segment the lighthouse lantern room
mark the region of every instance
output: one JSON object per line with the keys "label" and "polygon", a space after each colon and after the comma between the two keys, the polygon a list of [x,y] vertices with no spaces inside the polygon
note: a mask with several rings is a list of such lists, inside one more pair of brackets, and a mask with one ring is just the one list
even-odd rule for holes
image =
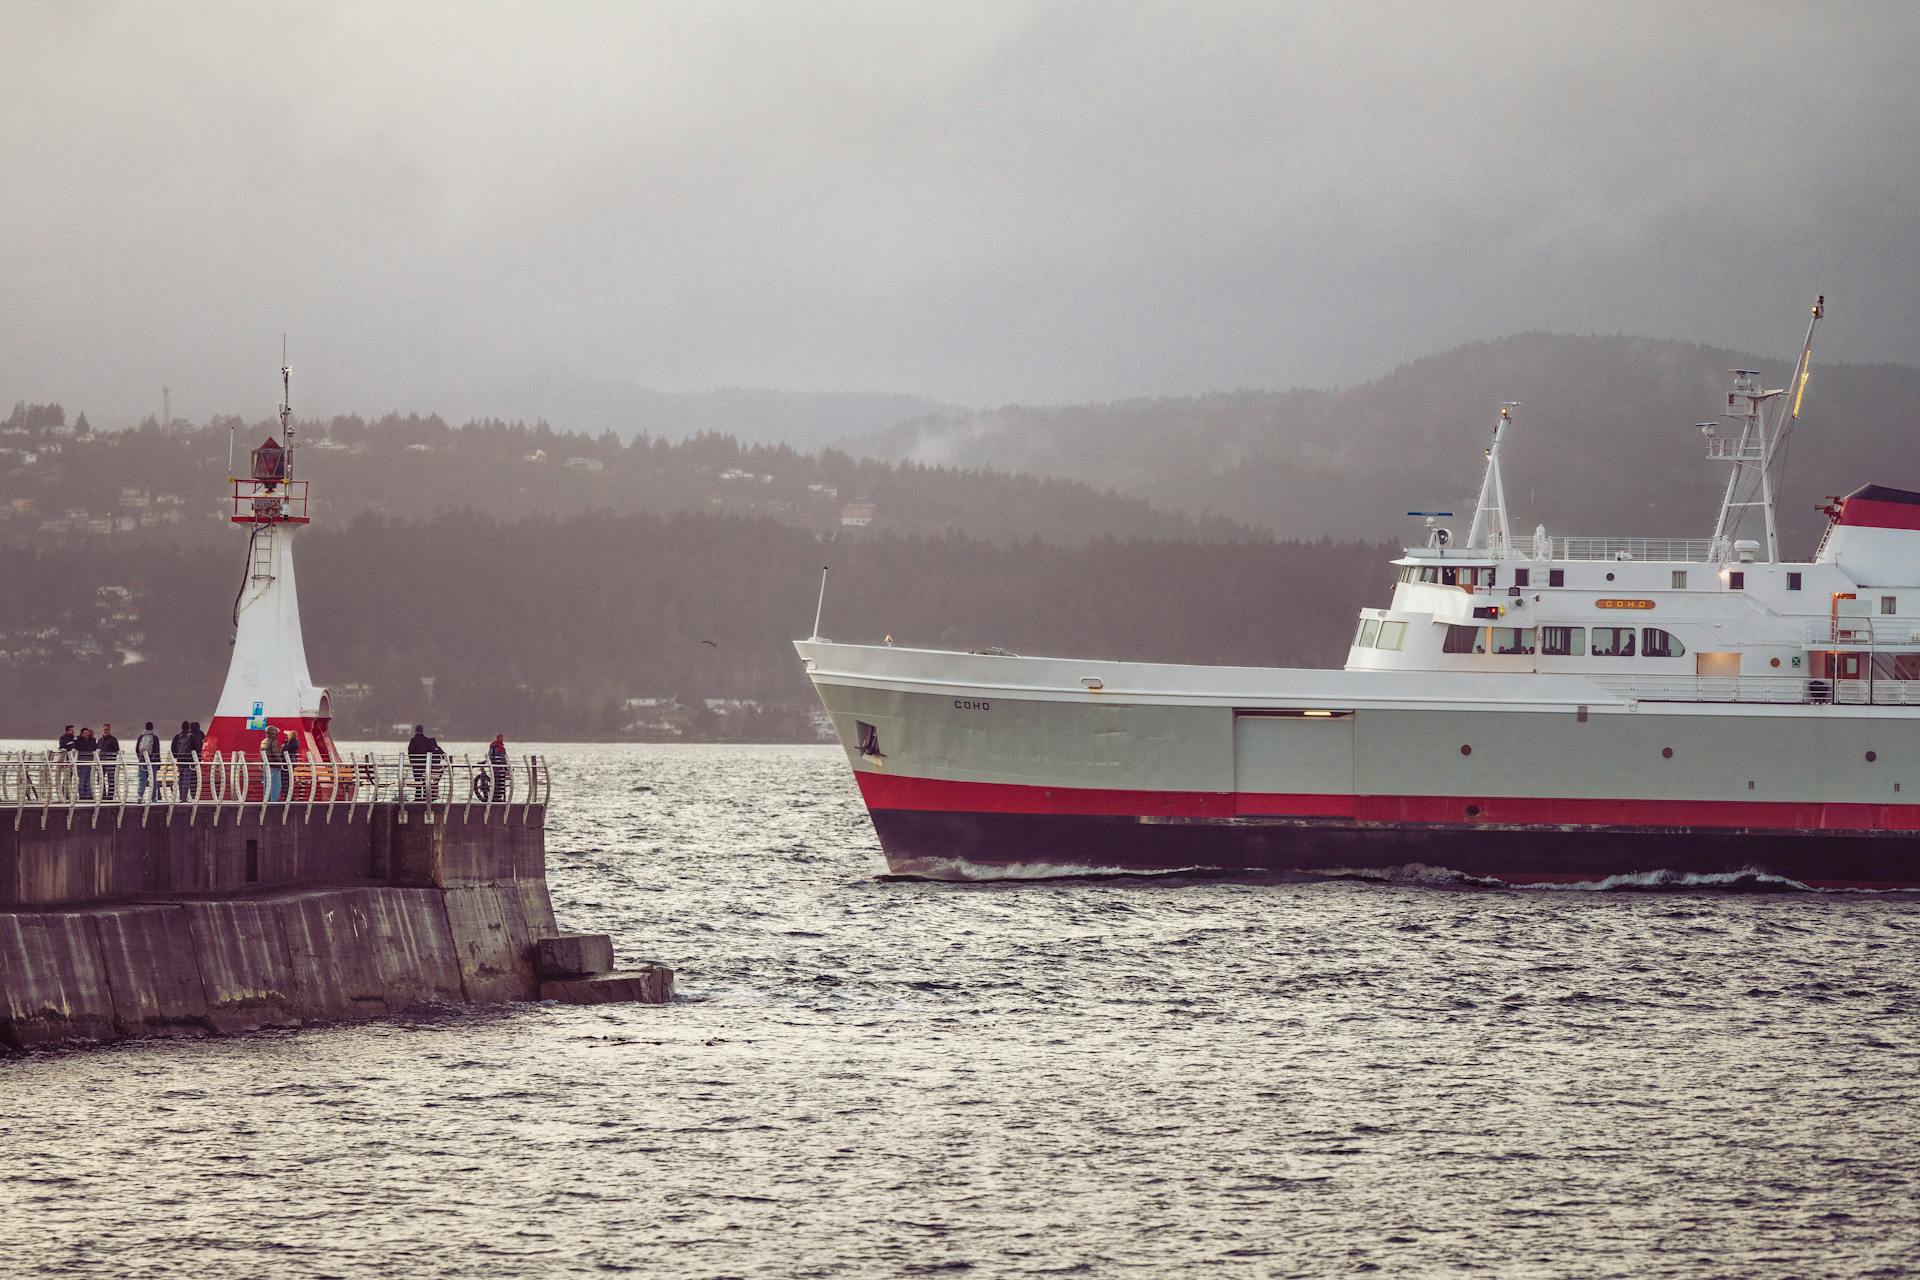
{"label": "lighthouse lantern room", "polygon": [[231,523],[249,530],[246,563],[232,611],[233,650],[226,682],[207,730],[206,752],[257,755],[269,724],[298,735],[303,760],[334,760],[339,758],[329,731],[330,703],[326,690],[314,686],[309,673],[299,612],[292,551],[292,535],[309,522],[307,483],[293,477],[294,427],[290,405],[290,368],[282,366],[281,439],[269,438],[251,452],[249,475],[231,478]]}

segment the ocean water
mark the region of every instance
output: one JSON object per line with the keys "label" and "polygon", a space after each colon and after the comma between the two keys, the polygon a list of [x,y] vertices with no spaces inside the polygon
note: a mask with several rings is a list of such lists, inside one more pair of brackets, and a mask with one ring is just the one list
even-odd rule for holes
{"label": "ocean water", "polygon": [[562,925],[612,933],[622,959],[660,958],[678,969],[680,999],[670,1007],[514,1007],[223,1040],[129,1045],[0,1061],[0,1274],[28,1276],[696,1276],[1107,1275],[1896,1276],[1920,1267],[1920,896],[1622,885],[1603,890],[1489,890],[1431,874],[1392,881],[1168,878],[961,884],[890,881],[835,747],[558,747],[549,872]]}

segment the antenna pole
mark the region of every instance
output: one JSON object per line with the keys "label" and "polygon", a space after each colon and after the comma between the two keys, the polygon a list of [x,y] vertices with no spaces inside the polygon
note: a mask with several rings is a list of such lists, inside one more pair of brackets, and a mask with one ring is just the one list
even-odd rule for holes
{"label": "antenna pole", "polygon": [[286,477],[291,478],[291,465],[294,442],[294,433],[290,403],[290,367],[287,361],[286,336],[283,332],[283,363],[281,369],[283,384],[283,398],[279,410],[279,414],[284,446],[287,454],[285,472]]}
{"label": "antenna pole", "polygon": [[1496,538],[1504,545],[1509,535],[1508,520],[1499,461],[1500,446],[1504,429],[1511,420],[1511,410],[1519,406],[1519,402],[1502,402],[1490,445],[1486,451],[1487,466],[1482,486],[1466,541],[1465,547],[1492,547]]}
{"label": "antenna pole", "polygon": [[823,566],[815,619],[810,640],[820,640],[820,627],[828,575],[828,566]]}
{"label": "antenna pole", "polygon": [[1796,425],[1810,373],[1814,336],[1818,324],[1824,316],[1824,294],[1820,294],[1811,308],[1810,322],[1793,378],[1785,389],[1790,399],[1783,402],[1780,422],[1775,432],[1767,470],[1763,475],[1770,560],[1777,561],[1778,555],[1773,498],[1773,490],[1779,486],[1771,473],[1777,469],[1783,472],[1786,445]]}

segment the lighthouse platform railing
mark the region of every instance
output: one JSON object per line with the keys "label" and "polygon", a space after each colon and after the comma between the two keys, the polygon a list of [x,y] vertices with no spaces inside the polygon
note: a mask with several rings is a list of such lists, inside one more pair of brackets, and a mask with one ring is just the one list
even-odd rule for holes
{"label": "lighthouse platform railing", "polygon": [[15,829],[36,814],[43,827],[53,821],[148,825],[183,812],[195,823],[203,813],[212,821],[258,812],[263,820],[310,822],[355,821],[381,805],[425,806],[486,823],[517,813],[529,821],[550,801],[552,781],[547,758],[529,753],[500,763],[469,755],[408,756],[365,753],[336,759],[277,763],[236,751],[198,759],[143,761],[125,753],[106,762],[57,751],[0,751],[0,820],[10,813]]}

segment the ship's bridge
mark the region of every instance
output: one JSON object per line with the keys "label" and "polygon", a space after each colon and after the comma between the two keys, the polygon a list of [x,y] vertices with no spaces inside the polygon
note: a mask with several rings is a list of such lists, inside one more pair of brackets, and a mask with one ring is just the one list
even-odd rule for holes
{"label": "ship's bridge", "polygon": [[[1920,492],[1868,486],[1826,507],[1830,528],[1812,562],[1789,562],[1780,557],[1768,461],[1798,410],[1798,396],[1763,388],[1751,371],[1738,371],[1727,404],[1740,429],[1732,444],[1718,435],[1719,423],[1700,423],[1710,459],[1734,465],[1712,536],[1656,538],[1517,534],[1509,521],[1500,469],[1501,443],[1514,405],[1504,404],[1494,426],[1483,483],[1462,537],[1454,537],[1450,511],[1408,511],[1426,519],[1427,541],[1398,557],[1391,605],[1362,610],[1346,669],[1578,675],[1633,698],[1676,701],[1850,702],[1920,705]],[[1811,348],[1811,328],[1795,385],[1802,386]],[[1743,524],[1759,523],[1762,537],[1742,537]],[[1766,420],[1776,402],[1781,421]]]}

